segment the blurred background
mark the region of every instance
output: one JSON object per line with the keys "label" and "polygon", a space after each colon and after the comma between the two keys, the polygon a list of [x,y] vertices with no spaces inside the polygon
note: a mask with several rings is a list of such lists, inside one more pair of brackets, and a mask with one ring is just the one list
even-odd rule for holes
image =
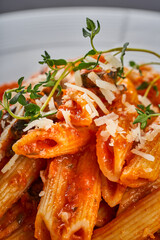
{"label": "blurred background", "polygon": [[[40,70],[42,66],[37,63],[46,49],[53,58],[74,58],[83,55],[90,50],[89,38],[85,39],[82,35],[82,28],[86,26],[85,19],[88,17],[94,20],[99,20],[101,24],[101,31],[95,39],[95,46],[100,50],[121,46],[128,41],[130,47],[146,48],[155,51],[160,52],[160,0],[154,0],[150,1],[146,0],[83,0],[80,1],[72,0],[0,0],[0,82],[5,82],[17,79],[22,76],[28,77],[33,73]],[[146,61],[156,61],[155,57],[147,54],[137,53],[127,53],[125,57],[126,61],[133,60],[141,62]]]}
{"label": "blurred background", "polygon": [[142,9],[149,10],[160,11],[160,0],[151,0],[153,1],[147,0],[83,0],[79,1],[73,0],[0,0],[0,11],[1,13],[6,12],[23,10],[30,9],[44,8],[57,7],[61,7],[82,6],[93,6],[102,7],[100,6],[107,7],[116,7],[127,8]]}

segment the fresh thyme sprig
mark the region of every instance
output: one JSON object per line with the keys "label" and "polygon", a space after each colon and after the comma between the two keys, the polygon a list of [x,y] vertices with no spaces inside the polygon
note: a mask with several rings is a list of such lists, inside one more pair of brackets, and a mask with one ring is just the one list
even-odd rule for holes
{"label": "fresh thyme sprig", "polygon": [[150,82],[142,82],[142,84],[140,84],[137,88],[137,90],[144,90],[146,89],[144,96],[144,97],[148,97],[147,96],[149,93],[151,89],[152,88],[156,93],[156,97],[160,96],[159,95],[159,91],[157,85],[154,84],[159,80],[160,80],[160,76],[158,76],[155,78]]}
{"label": "fresh thyme sprig", "polygon": [[[98,20],[95,24],[93,20],[86,18],[86,24],[87,24],[86,28],[87,29],[83,28],[83,35],[85,38],[89,36],[92,49],[89,51],[82,57],[74,61],[67,61],[64,59],[52,59],[46,50],[44,53],[42,61],[38,62],[41,64],[47,64],[50,70],[46,74],[46,80],[38,83],[34,87],[30,84],[26,89],[22,84],[24,78],[20,78],[18,81],[18,88],[8,90],[7,89],[3,95],[3,100],[0,104],[3,107],[0,111],[0,119],[2,116],[4,110],[8,112],[13,118],[22,119],[27,119],[31,120],[46,116],[51,114],[55,114],[56,111],[52,113],[50,112],[43,112],[47,106],[57,89],[59,95],[61,91],[61,87],[60,83],[71,71],[75,71],[85,69],[89,70],[94,69],[99,65],[99,61],[101,54],[110,53],[111,51],[115,55],[121,54],[120,56],[120,60],[122,64],[121,68],[117,69],[117,76],[121,78],[125,78],[124,71],[124,56],[127,51],[132,51],[149,53],[159,58],[160,58],[160,54],[150,50],[144,49],[132,48],[128,48],[128,43],[126,43],[121,47],[114,48],[103,51],[98,51],[94,45],[93,41],[95,37],[100,31],[100,24]],[[41,108],[37,105],[31,102],[29,102],[29,98],[26,98],[26,94],[29,95],[30,99],[37,99],[43,97],[40,91],[40,87],[52,87],[51,91],[45,102]],[[24,116],[20,116],[16,115],[11,111],[10,106],[18,103],[24,107]],[[97,61],[86,62],[85,58],[88,56],[92,56],[96,54]],[[138,64],[136,67],[138,68]]]}
{"label": "fresh thyme sprig", "polygon": [[138,109],[137,107],[136,110],[138,114],[137,118],[134,120],[133,124],[140,123],[141,127],[141,129],[144,129],[147,125],[148,118],[149,119],[151,119],[151,117],[155,117],[160,116],[160,113],[155,113],[151,108],[150,110],[151,104],[149,104],[146,108],[145,106],[140,104],[141,105],[137,105]]}

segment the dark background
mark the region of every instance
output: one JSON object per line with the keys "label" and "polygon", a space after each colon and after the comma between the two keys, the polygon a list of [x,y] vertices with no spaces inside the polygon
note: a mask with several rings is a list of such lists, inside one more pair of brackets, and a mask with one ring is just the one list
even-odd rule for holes
{"label": "dark background", "polygon": [[138,9],[151,10],[156,11],[160,11],[160,0],[82,0],[78,1],[74,0],[0,0],[0,13],[23,10],[32,9],[42,8],[59,7],[83,6],[87,6],[112,7],[131,8]]}

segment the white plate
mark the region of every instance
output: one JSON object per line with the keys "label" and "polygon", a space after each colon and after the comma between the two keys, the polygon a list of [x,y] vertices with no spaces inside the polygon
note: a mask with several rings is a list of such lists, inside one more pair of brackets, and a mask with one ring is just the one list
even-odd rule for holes
{"label": "white plate", "polygon": [[[41,67],[38,63],[44,50],[47,50],[53,58],[73,58],[85,54],[90,48],[89,39],[85,39],[82,35],[82,27],[86,26],[85,19],[88,17],[95,20],[99,20],[101,24],[101,31],[95,40],[96,47],[99,49],[106,49],[117,46],[122,46],[126,41],[130,42],[130,47],[134,47],[145,48],[160,52],[160,13],[145,11],[122,9],[108,8],[78,7],[80,8],[59,8],[23,11],[19,12],[3,14],[0,17],[0,30],[1,34],[0,39],[0,82],[15,80],[22,76],[28,77],[31,74],[41,69]],[[125,58],[128,59],[143,61],[159,60],[148,54],[137,53],[131,54]]]}

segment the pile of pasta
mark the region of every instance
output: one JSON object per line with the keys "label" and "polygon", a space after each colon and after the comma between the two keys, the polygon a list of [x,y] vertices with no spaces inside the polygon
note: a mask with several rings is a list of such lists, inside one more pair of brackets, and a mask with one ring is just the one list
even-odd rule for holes
{"label": "pile of pasta", "polygon": [[[49,110],[57,109],[57,114],[35,120],[26,125],[25,121],[11,118],[6,112],[2,116],[0,130],[0,214],[0,239],[47,240],[109,240],[160,239],[159,231],[160,227],[160,116],[149,119],[146,129],[140,129],[140,123],[132,124],[138,115],[136,109],[138,104],[143,104],[146,108],[150,103],[152,109],[159,113],[160,94],[155,95],[155,90],[151,88],[147,97],[143,97],[145,90],[135,89],[144,82],[150,82],[155,78],[160,75],[149,66],[141,66],[141,74],[136,70],[130,71],[126,78],[122,79],[115,85],[110,73],[102,69],[96,70],[81,70],[76,73],[72,72],[62,82],[62,92],[60,96],[54,95],[50,101]],[[31,101],[41,106],[52,89],[48,87],[43,87],[41,91],[43,98]],[[46,77],[43,72],[30,78],[24,85],[34,84]],[[23,107],[17,103],[16,108],[12,110],[23,115]],[[8,85],[1,88],[1,98],[5,89],[12,87]],[[160,92],[160,79],[155,84]]]}

